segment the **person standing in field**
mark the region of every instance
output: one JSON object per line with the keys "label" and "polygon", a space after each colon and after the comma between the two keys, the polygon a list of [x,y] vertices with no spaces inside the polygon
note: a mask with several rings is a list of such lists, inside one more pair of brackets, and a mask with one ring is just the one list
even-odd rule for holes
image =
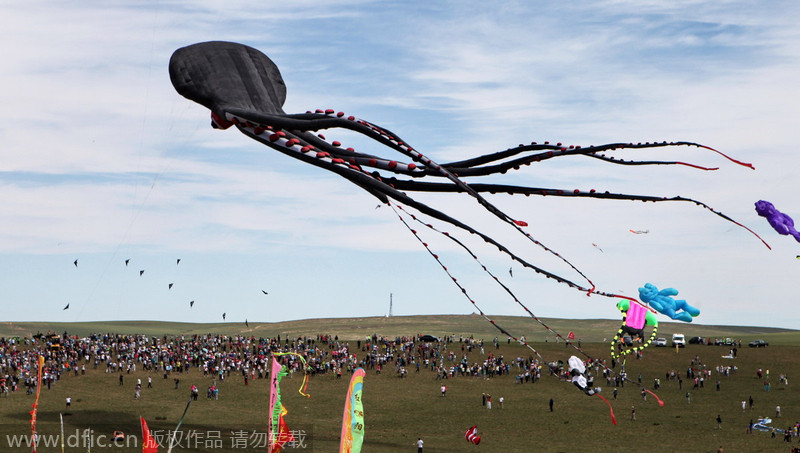
{"label": "person standing in field", "polygon": [[717,429],[721,429],[722,423],[721,415],[719,413],[716,419],[718,427],[717,428]]}
{"label": "person standing in field", "polygon": [[417,442],[416,440],[416,445],[418,449],[418,453],[423,453],[423,449],[424,441],[420,438],[418,438]]}

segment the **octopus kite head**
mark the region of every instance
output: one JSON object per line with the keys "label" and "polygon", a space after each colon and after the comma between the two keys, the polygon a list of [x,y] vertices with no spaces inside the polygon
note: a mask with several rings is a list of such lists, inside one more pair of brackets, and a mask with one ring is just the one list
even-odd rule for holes
{"label": "octopus kite head", "polygon": [[213,113],[215,125],[223,129],[232,125],[226,117],[226,113],[236,113],[240,114],[253,113],[276,115],[285,115],[282,107],[286,98],[286,86],[278,68],[265,54],[251,47],[236,43],[217,41],[195,44],[175,50],[170,60],[169,71],[171,82],[179,94],[210,109]]}

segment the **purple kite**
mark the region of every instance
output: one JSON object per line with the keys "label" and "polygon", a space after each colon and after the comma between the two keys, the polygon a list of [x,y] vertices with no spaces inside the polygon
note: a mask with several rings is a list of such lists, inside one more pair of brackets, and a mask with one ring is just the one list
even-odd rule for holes
{"label": "purple kite", "polygon": [[787,215],[777,210],[771,202],[760,200],[755,203],[755,209],[758,215],[766,218],[771,226],[781,235],[792,235],[800,243],[800,233],[795,229],[793,219]]}

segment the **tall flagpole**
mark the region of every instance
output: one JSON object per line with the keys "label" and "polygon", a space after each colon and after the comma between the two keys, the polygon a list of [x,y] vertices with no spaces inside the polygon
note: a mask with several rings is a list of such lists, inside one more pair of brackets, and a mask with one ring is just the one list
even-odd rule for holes
{"label": "tall flagpole", "polygon": [[63,415],[61,412],[60,415],[61,435],[61,452],[64,453],[65,442],[64,439],[64,428]]}
{"label": "tall flagpole", "polygon": [[167,453],[171,453],[173,446],[173,442],[176,434],[183,422],[186,414],[190,405],[192,401],[192,397],[190,395],[189,401],[188,401],[184,411],[170,439],[168,448]]}

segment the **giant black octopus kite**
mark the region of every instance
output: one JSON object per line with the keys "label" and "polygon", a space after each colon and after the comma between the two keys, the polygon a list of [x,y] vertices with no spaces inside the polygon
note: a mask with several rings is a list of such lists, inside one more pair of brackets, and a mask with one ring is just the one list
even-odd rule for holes
{"label": "giant black octopus kite", "polygon": [[[389,199],[408,205],[425,214],[477,235],[526,267],[582,291],[610,297],[627,297],[595,290],[594,284],[581,272],[565,259],[535,239],[521,228],[528,225],[511,217],[486,200],[481,194],[486,192],[495,193],[581,197],[647,201],[684,201],[696,204],[754,233],[748,228],[701,202],[680,196],[663,197],[576,190],[565,190],[509,185],[464,182],[468,178],[504,173],[537,162],[561,156],[582,155],[621,165],[684,165],[705,170],[717,170],[687,163],[671,161],[625,161],[601,154],[619,149],[637,149],[680,146],[693,146],[717,152],[733,162],[752,168],[751,164],[736,161],[709,147],[690,142],[616,143],[585,147],[536,142],[456,162],[438,164],[413,148],[393,132],[364,120],[329,109],[297,114],[286,114],[282,109],[286,96],[286,87],[278,68],[265,54],[253,48],[237,43],[216,41],[195,44],[179,49],[172,55],[169,66],[171,81],[179,94],[210,109],[213,127],[223,129],[234,125],[244,134],[282,153],[340,175],[372,194],[384,203],[389,204]],[[588,287],[580,285],[529,263],[497,241],[462,222],[409,196],[406,192],[464,192],[472,196],[487,210],[566,263],[587,281]],[[337,141],[329,142],[316,130],[344,128],[364,135],[409,159],[408,163],[354,151],[344,147]],[[392,174],[387,177],[380,170]],[[440,177],[438,182],[428,181]]]}

